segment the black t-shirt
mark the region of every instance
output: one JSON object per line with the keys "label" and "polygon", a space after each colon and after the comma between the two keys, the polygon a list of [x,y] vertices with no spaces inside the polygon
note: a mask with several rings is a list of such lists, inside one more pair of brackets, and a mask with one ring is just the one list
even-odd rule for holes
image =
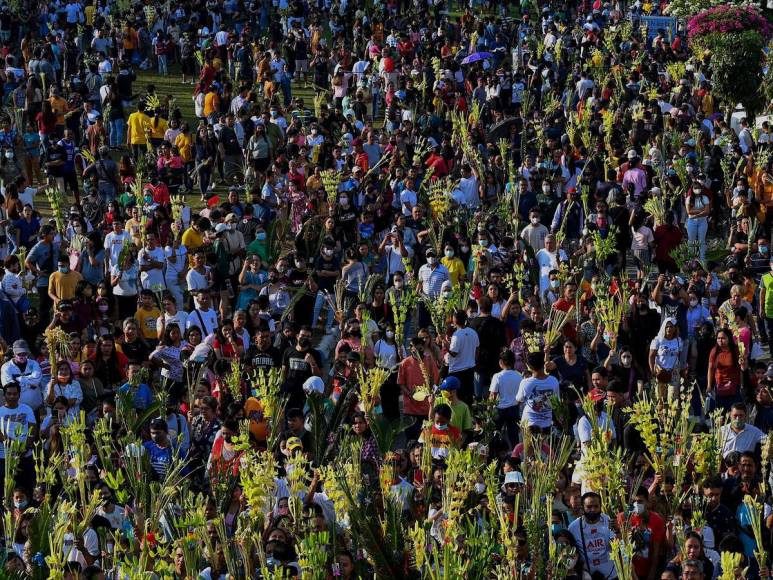
{"label": "black t-shirt", "polygon": [[219,141],[224,147],[225,155],[241,155],[241,151],[235,131],[231,127],[223,126],[220,132]]}
{"label": "black t-shirt", "polygon": [[498,363],[500,351],[506,344],[506,338],[504,326],[502,321],[492,316],[473,318],[470,323],[470,327],[477,332],[479,339],[479,344],[477,368],[483,371],[496,372],[498,369]]}
{"label": "black t-shirt", "polygon": [[251,367],[256,370],[268,370],[272,368],[279,368],[282,362],[282,355],[280,351],[272,345],[267,350],[263,351],[259,350],[256,345],[252,345],[247,351],[244,358]]}
{"label": "black t-shirt", "polygon": [[123,342],[121,345],[121,349],[123,353],[129,361],[141,362],[147,360],[150,353],[149,349],[143,342],[138,339],[133,342]]}
{"label": "black t-shirt", "polygon": [[[332,257],[330,260],[326,260],[322,257],[318,256],[315,261],[314,268],[317,272],[328,271],[338,271],[341,269],[340,262],[336,257]],[[333,292],[336,279],[333,277],[319,277],[319,286],[320,290],[325,290]]]}
{"label": "black t-shirt", "polygon": [[305,360],[306,354],[310,353],[315,360],[318,366],[322,366],[321,357],[318,351],[312,348],[307,352],[300,352],[294,347],[288,349],[284,352],[283,359],[283,366],[287,368],[284,390],[287,394],[298,393],[302,391],[303,383],[312,376],[312,372],[311,365]]}
{"label": "black t-shirt", "polygon": [[[47,158],[48,163],[63,161],[66,163],[67,159],[67,154],[64,148],[57,144],[52,144],[48,151]],[[65,164],[47,166],[47,171],[50,177],[64,177]]]}

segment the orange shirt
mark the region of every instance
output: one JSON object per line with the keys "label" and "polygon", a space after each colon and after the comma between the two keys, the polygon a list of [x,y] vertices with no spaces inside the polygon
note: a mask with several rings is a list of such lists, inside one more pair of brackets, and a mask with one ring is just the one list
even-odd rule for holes
{"label": "orange shirt", "polygon": [[[406,388],[412,396],[417,387],[425,385],[425,378],[418,360],[415,357],[411,356],[403,360],[398,368],[397,384]],[[430,402],[428,398],[423,401],[417,401],[410,397],[403,397],[404,413],[410,415],[417,415],[427,417],[430,409]],[[423,363],[431,383],[430,387],[439,383],[439,374],[437,366],[433,359],[429,355],[425,353]]]}
{"label": "orange shirt", "polygon": [[256,397],[249,397],[245,403],[244,408],[245,416],[250,419],[249,428],[250,432],[258,442],[265,442],[268,434],[268,428],[266,418],[262,416],[259,421],[255,418],[250,417],[254,413],[258,413],[262,414],[264,410],[261,402]]}
{"label": "orange shirt", "polygon": [[205,118],[219,110],[219,105],[220,101],[219,97],[217,93],[213,91],[206,93],[204,100],[204,112]]}

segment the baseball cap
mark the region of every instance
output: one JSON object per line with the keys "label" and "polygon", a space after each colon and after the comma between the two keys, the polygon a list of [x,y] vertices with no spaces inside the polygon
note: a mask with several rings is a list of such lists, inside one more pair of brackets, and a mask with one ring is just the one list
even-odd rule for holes
{"label": "baseball cap", "polygon": [[288,451],[293,451],[297,449],[303,450],[303,444],[300,438],[296,437],[289,437],[286,443],[286,447]]}
{"label": "baseball cap", "polygon": [[521,472],[517,471],[511,471],[506,474],[504,483],[505,485],[510,484],[525,484],[524,478]]}
{"label": "baseball cap", "polygon": [[14,354],[29,354],[30,350],[26,341],[22,339],[19,339],[14,342],[12,346],[12,350]]}
{"label": "baseball cap", "polygon": [[458,378],[453,376],[447,376],[443,381],[440,386],[440,390],[458,390],[461,386]]}
{"label": "baseball cap", "polygon": [[606,397],[606,391],[598,388],[594,388],[589,392],[589,396],[593,402],[598,402],[604,400]]}
{"label": "baseball cap", "polygon": [[238,221],[238,216],[234,213],[233,212],[226,215],[225,220],[226,223],[233,221]]}
{"label": "baseball cap", "polygon": [[627,153],[627,158],[630,159],[628,160],[637,158],[638,156],[637,152],[633,149],[630,149]]}
{"label": "baseball cap", "polygon": [[220,223],[215,226],[215,233],[218,234],[225,232],[227,229],[227,225],[224,223]]}

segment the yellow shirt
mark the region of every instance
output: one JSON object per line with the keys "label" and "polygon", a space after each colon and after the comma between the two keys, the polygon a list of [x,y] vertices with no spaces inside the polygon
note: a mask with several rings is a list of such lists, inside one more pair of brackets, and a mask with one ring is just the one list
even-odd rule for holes
{"label": "yellow shirt", "polygon": [[153,118],[150,119],[149,123],[151,131],[151,137],[155,139],[163,139],[165,133],[168,128],[168,123],[166,119],[159,117],[157,121]]}
{"label": "yellow shirt", "polygon": [[212,91],[207,93],[204,98],[204,116],[207,117],[217,111],[219,107],[219,97],[216,92]]}
{"label": "yellow shirt", "polygon": [[140,332],[145,339],[154,340],[158,338],[156,325],[158,319],[161,315],[160,310],[156,307],[154,307],[149,310],[142,308],[138,308],[135,314],[135,318],[138,322]]}
{"label": "yellow shirt", "polygon": [[77,284],[82,278],[81,273],[71,270],[66,275],[58,271],[51,274],[49,278],[48,293],[54,296],[61,300],[71,300],[75,298],[75,291]]}
{"label": "yellow shirt", "polygon": [[129,115],[127,122],[130,139],[129,145],[143,145],[147,144],[146,130],[150,128],[150,118],[144,113],[137,111]]}
{"label": "yellow shirt", "polygon": [[176,138],[174,144],[177,148],[180,154],[181,159],[186,163],[192,162],[193,158],[192,151],[193,141],[192,137],[181,132]]}
{"label": "yellow shirt", "polygon": [[184,231],[181,238],[181,243],[188,249],[189,262],[192,266],[193,262],[193,254],[196,249],[202,246],[204,242],[204,238],[202,234],[193,229],[193,227],[190,227]]}
{"label": "yellow shirt", "polygon": [[453,287],[458,287],[461,281],[465,279],[466,275],[466,270],[462,261],[457,257],[448,258],[444,256],[441,260],[442,265],[446,267],[449,272],[450,277]]}
{"label": "yellow shirt", "polygon": [[68,108],[67,102],[64,98],[60,97],[51,97],[48,99],[53,111],[56,115],[56,125],[61,126],[65,125],[65,114]]}

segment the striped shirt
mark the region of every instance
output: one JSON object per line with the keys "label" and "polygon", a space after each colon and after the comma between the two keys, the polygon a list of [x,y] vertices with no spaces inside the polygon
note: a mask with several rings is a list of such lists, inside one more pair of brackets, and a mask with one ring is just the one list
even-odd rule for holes
{"label": "striped shirt", "polygon": [[442,284],[446,281],[450,280],[450,275],[448,269],[440,263],[434,269],[428,264],[423,264],[418,271],[418,278],[421,283],[422,293],[431,298],[436,298],[440,295]]}

